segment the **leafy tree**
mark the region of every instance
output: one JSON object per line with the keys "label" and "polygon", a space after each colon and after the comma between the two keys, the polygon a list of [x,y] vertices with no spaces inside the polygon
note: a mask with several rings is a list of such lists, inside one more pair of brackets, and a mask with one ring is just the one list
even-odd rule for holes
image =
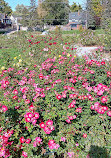
{"label": "leafy tree", "polygon": [[21,24],[24,26],[28,26],[29,24],[29,11],[27,7],[24,7],[22,11],[22,17]]}
{"label": "leafy tree", "polygon": [[[40,10],[40,6],[42,8],[41,12],[43,13],[41,14],[39,13],[39,19],[40,17],[43,22],[44,20],[44,23],[56,25],[60,25],[66,23],[67,23],[68,18],[69,14],[69,7],[68,0],[53,0],[53,2],[50,0],[45,0],[43,1],[39,1],[42,3],[39,3],[39,8],[38,12]],[[41,18],[40,16],[41,15]]]}
{"label": "leafy tree", "polygon": [[13,15],[22,16],[23,12],[23,11],[25,7],[22,3],[21,5],[18,4],[15,8],[15,10],[13,13],[15,14]]}
{"label": "leafy tree", "polygon": [[101,27],[104,29],[105,33],[105,37],[104,41],[105,49],[110,52],[111,50],[111,1],[109,0],[102,0],[102,3],[104,10],[103,9],[102,20]]}
{"label": "leafy tree", "polygon": [[33,8],[37,7],[36,6],[36,0],[30,0],[30,6]]}
{"label": "leafy tree", "polygon": [[28,7],[27,7],[22,4],[20,5],[18,4],[15,9],[16,9],[14,13],[15,15],[23,17],[21,18],[23,19],[19,22],[24,26],[27,26],[33,28],[37,26],[38,22],[38,18],[37,9],[36,5],[35,0],[31,0],[30,2],[30,6]]}
{"label": "leafy tree", "polygon": [[38,19],[38,15],[37,10],[36,1],[34,0],[30,0],[29,14],[29,27],[33,28],[37,26],[39,22]]}
{"label": "leafy tree", "polygon": [[88,21],[88,25],[89,27],[93,27],[98,28],[99,27],[101,23],[101,19],[103,10],[103,6],[102,5],[101,0],[87,0],[87,9]]}
{"label": "leafy tree", "polygon": [[109,26],[111,21],[111,1],[109,0],[102,0],[103,11],[102,14],[102,20],[101,24],[102,28],[106,28],[106,30]]}
{"label": "leafy tree", "polygon": [[78,6],[74,1],[73,3],[70,7],[70,11],[72,12],[76,12],[80,10],[82,10],[82,8],[80,4]]}
{"label": "leafy tree", "polygon": [[4,13],[8,15],[10,15],[12,13],[12,9],[11,8],[8,4],[8,2],[7,4],[4,0],[0,0],[0,13]]}

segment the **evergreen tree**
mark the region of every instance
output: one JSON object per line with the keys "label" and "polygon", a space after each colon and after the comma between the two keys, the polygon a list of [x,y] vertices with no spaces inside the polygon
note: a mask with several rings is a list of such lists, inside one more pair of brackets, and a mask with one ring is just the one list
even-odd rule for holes
{"label": "evergreen tree", "polygon": [[79,12],[77,11],[82,10],[82,8],[80,4],[78,6],[74,1],[73,3],[70,7],[70,11],[73,12]]}

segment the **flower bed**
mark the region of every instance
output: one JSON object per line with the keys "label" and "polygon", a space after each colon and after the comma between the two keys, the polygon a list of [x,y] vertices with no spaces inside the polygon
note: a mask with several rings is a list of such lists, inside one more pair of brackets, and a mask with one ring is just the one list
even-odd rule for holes
{"label": "flower bed", "polygon": [[110,92],[110,87],[111,85],[110,80],[111,74],[109,65],[103,60],[98,60],[98,56],[96,53],[91,56],[85,56],[81,59],[76,54],[76,48],[73,48],[71,43],[65,42],[63,40],[56,37],[36,37],[32,36],[27,39],[26,45],[21,47],[22,55],[20,56],[16,56],[13,60],[9,61],[9,67],[6,68],[2,66],[0,85],[0,128],[0,157],[11,157],[15,158],[22,157],[36,158],[59,157],[90,157],[92,153],[91,146],[98,146],[105,147],[106,152],[100,154],[105,158],[108,154],[110,146],[110,119],[111,115],[110,104],[111,97]]}

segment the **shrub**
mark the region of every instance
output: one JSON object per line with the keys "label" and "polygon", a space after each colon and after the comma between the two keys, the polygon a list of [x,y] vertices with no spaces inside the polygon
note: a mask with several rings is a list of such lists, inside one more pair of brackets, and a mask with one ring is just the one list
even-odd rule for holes
{"label": "shrub", "polygon": [[110,144],[110,125],[109,127],[111,113],[110,106],[110,102],[111,98],[110,93],[110,79],[111,75],[110,68],[104,60],[98,58],[97,54],[93,54],[93,56],[84,56],[82,59],[73,54],[75,51],[71,44],[72,43],[62,41],[57,38],[49,37],[36,37],[32,35],[26,39],[26,51],[22,47],[23,53],[21,56],[22,60],[21,64],[17,65],[20,59],[16,58],[17,62],[13,67],[2,67],[0,85],[0,138],[1,142],[0,147],[0,157],[10,157],[14,158],[23,157],[45,158],[52,157],[82,157],[86,157],[88,154],[92,156],[91,154],[93,150],[90,149],[91,146],[96,146],[107,147],[107,153],[109,152]]}
{"label": "shrub", "polygon": [[89,46],[98,45],[98,43],[99,39],[97,35],[95,35],[94,31],[90,30],[85,30],[80,34],[79,38],[80,36],[80,43],[84,46]]}
{"label": "shrub", "polygon": [[79,30],[81,32],[83,32],[83,28],[82,25],[80,25]]}
{"label": "shrub", "polygon": [[111,50],[111,22],[110,20],[106,29],[105,28],[105,32],[104,45],[106,50],[109,51]]}

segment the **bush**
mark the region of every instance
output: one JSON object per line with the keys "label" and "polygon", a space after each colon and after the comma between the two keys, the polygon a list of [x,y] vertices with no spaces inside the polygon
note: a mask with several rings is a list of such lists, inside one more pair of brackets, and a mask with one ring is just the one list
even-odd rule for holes
{"label": "bush", "polygon": [[31,35],[26,38],[25,45],[21,45],[25,38],[22,36],[20,44],[22,53],[21,56],[17,56],[8,63],[14,66],[10,67],[10,65],[6,68],[2,66],[1,68],[0,93],[0,137],[1,142],[0,147],[0,157],[8,157],[17,158],[28,157],[33,158],[68,157],[85,157],[92,154],[91,146],[99,146],[108,148],[105,152],[107,156],[108,154],[110,146],[110,115],[111,117],[110,102],[111,98],[110,93],[110,80],[111,74],[109,65],[95,54],[91,57],[85,56],[82,59],[73,54],[75,50],[69,42],[63,41],[56,37],[38,37]]}
{"label": "bush", "polygon": [[80,37],[80,43],[84,46],[89,46],[98,45],[98,43],[99,39],[97,35],[95,35],[95,32],[91,30],[86,30],[82,32],[79,37]]}
{"label": "bush", "polygon": [[105,32],[104,45],[106,50],[109,51],[111,50],[111,22],[110,20],[106,29],[105,28]]}
{"label": "bush", "polygon": [[81,32],[83,32],[83,28],[82,25],[80,25],[79,30]]}

